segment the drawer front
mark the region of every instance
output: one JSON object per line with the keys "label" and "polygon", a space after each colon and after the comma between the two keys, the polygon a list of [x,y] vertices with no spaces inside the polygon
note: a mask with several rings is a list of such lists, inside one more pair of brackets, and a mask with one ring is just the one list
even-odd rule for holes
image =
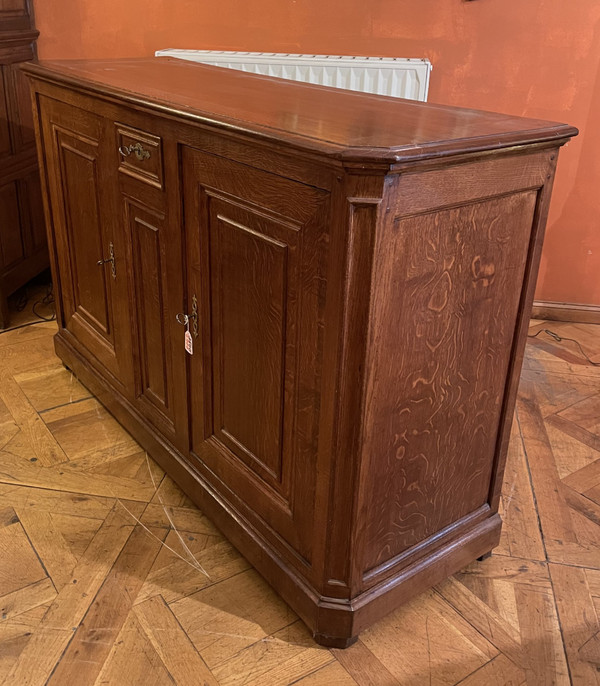
{"label": "drawer front", "polygon": [[162,189],[163,185],[162,142],[160,137],[152,134],[134,129],[117,123],[117,142],[120,161],[119,166],[119,171],[152,186]]}

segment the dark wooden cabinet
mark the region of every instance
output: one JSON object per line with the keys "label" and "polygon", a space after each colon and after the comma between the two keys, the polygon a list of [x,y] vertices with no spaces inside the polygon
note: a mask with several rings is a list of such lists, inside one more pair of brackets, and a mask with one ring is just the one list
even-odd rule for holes
{"label": "dark wooden cabinet", "polygon": [[184,149],[182,158],[189,298],[198,300],[198,351],[189,360],[191,395],[191,457],[199,470],[216,476],[231,492],[249,517],[257,516],[268,522],[307,565],[311,563],[315,521],[319,404],[324,355],[322,333],[327,275],[330,192],[198,150]]}
{"label": "dark wooden cabinet", "polygon": [[402,602],[494,548],[500,535],[498,504],[514,401],[558,150],[577,131],[569,126],[323,89],[165,59],[28,65],[34,97],[59,313],[56,352],[209,515],[310,626],[319,643],[344,647],[364,628]]}
{"label": "dark wooden cabinet", "polygon": [[39,175],[35,150],[35,141],[30,93],[26,78],[19,67],[20,63],[32,59],[35,55],[35,43],[38,33],[34,28],[29,0],[0,0],[0,330],[8,325],[7,297],[34,276],[48,266],[48,258]]}
{"label": "dark wooden cabinet", "polygon": [[125,230],[115,211],[114,194],[109,184],[104,181],[109,175],[112,158],[107,121],[94,114],[53,100],[44,100],[43,105],[48,116],[43,123],[44,138],[49,142],[47,162],[48,166],[49,195],[59,267],[62,315],[65,331],[94,359],[115,385],[123,390],[132,386],[132,371],[129,302],[126,266],[123,257],[125,250]]}

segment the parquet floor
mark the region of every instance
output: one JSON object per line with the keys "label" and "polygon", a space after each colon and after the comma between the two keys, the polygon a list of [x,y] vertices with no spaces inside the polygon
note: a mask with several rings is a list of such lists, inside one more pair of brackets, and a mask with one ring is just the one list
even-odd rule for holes
{"label": "parquet floor", "polygon": [[[364,633],[356,645],[343,652],[316,647],[302,623],[153,462],[57,360],[51,347],[55,324],[50,321],[0,333],[0,684],[15,686],[164,686],[263,686],[297,684],[303,686],[451,686],[478,686],[572,684],[592,686],[600,681],[600,369],[585,362],[574,344],[556,341],[544,334],[530,341],[521,384],[502,501],[505,524],[501,544],[490,559],[470,567],[404,606]],[[600,361],[600,327],[534,322],[530,332],[548,327],[564,336],[578,338],[591,358]]]}

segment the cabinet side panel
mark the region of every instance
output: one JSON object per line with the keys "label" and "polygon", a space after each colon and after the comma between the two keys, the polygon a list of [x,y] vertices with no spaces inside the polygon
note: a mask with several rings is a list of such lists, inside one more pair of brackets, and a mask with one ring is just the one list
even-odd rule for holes
{"label": "cabinet side panel", "polygon": [[393,219],[386,233],[385,253],[378,253],[376,297],[373,310],[371,362],[366,411],[367,421],[366,446],[371,466],[365,500],[370,506],[365,541],[365,570],[369,570],[398,555],[484,505],[488,497],[507,378],[539,190],[531,189],[472,201],[462,205]]}

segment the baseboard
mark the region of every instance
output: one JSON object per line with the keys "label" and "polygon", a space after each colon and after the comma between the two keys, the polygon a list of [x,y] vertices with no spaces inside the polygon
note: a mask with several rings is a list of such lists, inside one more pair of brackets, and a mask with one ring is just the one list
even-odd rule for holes
{"label": "baseboard", "polygon": [[535,319],[559,321],[595,324],[600,324],[600,306],[546,301],[533,301],[532,318]]}

